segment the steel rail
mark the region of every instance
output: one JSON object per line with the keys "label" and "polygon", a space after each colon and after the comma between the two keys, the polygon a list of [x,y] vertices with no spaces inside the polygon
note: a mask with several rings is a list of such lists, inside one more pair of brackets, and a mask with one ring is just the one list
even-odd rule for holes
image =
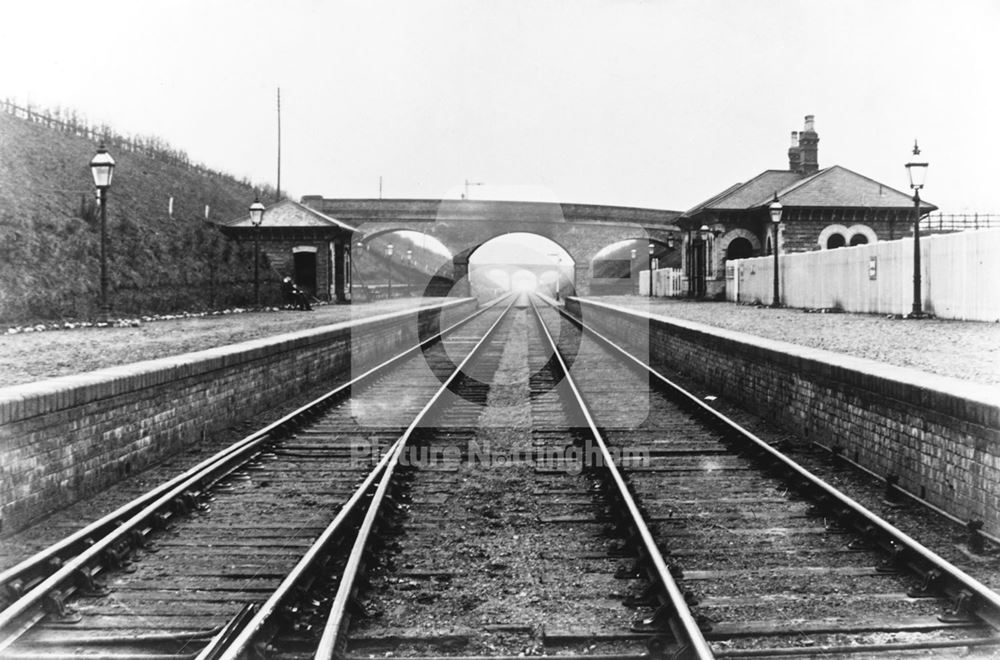
{"label": "steel rail", "polygon": [[[950,522],[965,527],[969,521],[960,518],[942,509],[934,504],[910,491],[897,485],[893,488],[901,495],[932,511]],[[833,448],[816,441],[812,441],[812,445],[835,457],[837,461],[843,461],[874,479],[887,484],[888,480],[879,474],[844,455],[840,454]],[[1000,536],[979,530],[978,534],[984,539],[989,541],[996,546],[1000,546]]]}
{"label": "steel rail", "polygon": [[618,491],[619,496],[631,515],[633,524],[640,537],[645,551],[652,562],[658,579],[666,592],[672,610],[671,627],[677,640],[682,646],[683,657],[706,660],[716,657],[698,626],[657,545],[609,450],[605,441],[553,338],[532,300],[531,306],[560,366],[565,381],[572,391],[578,406],[585,418],[591,434],[599,447],[605,468],[609,473]]}
{"label": "steel rail", "polygon": [[366,514],[357,533],[340,581],[317,651],[318,658],[325,648],[334,649],[369,535],[394,473],[399,458],[413,432],[436,404],[469,362],[486,344],[505,317],[515,300],[513,298],[502,313],[438,389],[400,436],[386,451],[379,463],[320,538],[307,552],[296,566],[232,642],[211,656],[198,656],[203,660],[209,657],[225,660],[235,660],[249,655],[255,644],[259,644],[262,633],[268,629],[275,614],[279,611],[281,604],[294,594],[295,588],[310,566],[323,552],[345,520],[371,488],[376,478],[381,477],[367,509]]}
{"label": "steel rail", "polygon": [[931,567],[923,572],[911,565],[911,569],[923,577],[935,569],[951,579],[958,588],[953,587],[953,597],[963,590],[969,591],[973,596],[973,605],[978,605],[977,616],[996,630],[1000,630],[1000,595],[969,575],[859,503],[813,474],[757,436],[666,377],[649,365],[619,346],[612,340],[595,330],[564,310],[556,307],[558,312],[578,326],[587,334],[618,353],[672,391],[697,410],[754,445],[759,450],[791,472],[807,484],[849,511],[853,515],[860,519],[860,523],[853,526],[861,533],[869,536],[873,530],[880,531],[890,544],[903,549]]}
{"label": "steel rail", "polygon": [[377,464],[357,488],[347,502],[343,505],[333,520],[310,547],[273,593],[263,604],[229,644],[222,646],[223,642],[217,639],[213,641],[197,655],[197,660],[204,660],[227,657],[248,651],[271,622],[272,618],[295,592],[296,585],[306,576],[318,559],[322,557],[333,538],[354,512],[355,508],[371,488],[374,482],[384,470],[400,440],[396,439]]}
{"label": "steel rail", "polygon": [[[381,372],[464,325],[500,302],[499,298],[423,341],[367,370],[356,377],[242,439],[199,464],[61,541],[0,574],[0,585],[8,585],[22,575],[36,582],[33,587],[0,612],[0,633],[4,632],[32,609],[40,607],[42,600],[53,590],[73,578],[106,550],[139,528],[157,513],[168,507],[177,497],[199,485],[206,487],[216,483],[251,458],[263,442],[273,434],[295,424],[298,419],[308,414],[337,396],[368,381]],[[40,578],[32,574],[44,565],[57,563],[59,567]],[[59,554],[83,544],[84,549],[74,555],[66,557]],[[105,530],[103,538],[93,539],[94,530]],[[8,645],[15,640],[8,638],[3,642]],[[54,557],[60,561],[51,562]]]}

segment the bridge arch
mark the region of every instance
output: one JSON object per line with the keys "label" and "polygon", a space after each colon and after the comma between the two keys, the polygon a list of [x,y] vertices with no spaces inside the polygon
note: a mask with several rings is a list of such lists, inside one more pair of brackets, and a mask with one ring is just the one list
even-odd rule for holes
{"label": "bridge arch", "polygon": [[522,290],[541,290],[551,295],[570,295],[575,293],[576,262],[568,249],[558,241],[538,233],[517,231],[500,233],[470,248],[463,254],[456,257],[456,268],[460,257],[467,264],[471,293],[480,297],[498,294],[497,283],[502,279],[495,274],[498,269],[507,275],[507,291]]}

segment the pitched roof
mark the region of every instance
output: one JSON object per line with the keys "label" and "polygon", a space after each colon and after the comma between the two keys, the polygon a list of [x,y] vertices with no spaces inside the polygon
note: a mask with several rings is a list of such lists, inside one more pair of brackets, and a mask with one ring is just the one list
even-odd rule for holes
{"label": "pitched roof", "polygon": [[785,170],[766,170],[760,174],[744,183],[735,185],[718,195],[686,212],[684,216],[690,216],[704,210],[743,210],[759,206],[771,200],[775,192],[786,188],[804,176],[796,172]]}
{"label": "pitched roof", "polygon": [[[856,207],[879,208],[909,208],[913,205],[911,195],[892,188],[841,166],[837,165],[824,169],[777,192],[781,203],[786,206],[811,207]],[[931,210],[935,208],[932,204],[922,202],[921,206]]]}
{"label": "pitched roof", "polygon": [[[357,228],[347,223],[322,213],[314,209],[289,199],[285,199],[266,207],[260,227],[335,227],[354,232]],[[229,227],[249,228],[253,226],[248,215],[234,219],[226,224]]]}
{"label": "pitched roof", "polygon": [[[704,211],[739,211],[766,206],[776,193],[785,207],[888,208],[911,208],[913,198],[908,194],[885,185],[841,166],[835,165],[806,176],[789,170],[767,170],[745,183],[735,185],[684,213],[682,217],[690,217]],[[921,201],[921,209],[934,210],[937,206]]]}

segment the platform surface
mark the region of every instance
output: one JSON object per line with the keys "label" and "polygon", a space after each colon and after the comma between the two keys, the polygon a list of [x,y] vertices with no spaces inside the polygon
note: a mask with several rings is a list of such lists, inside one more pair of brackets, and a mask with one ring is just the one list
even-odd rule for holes
{"label": "platform surface", "polygon": [[12,386],[49,378],[68,375],[223,346],[235,343],[399,311],[446,300],[442,298],[398,298],[350,305],[315,305],[312,311],[281,310],[212,315],[141,322],[137,327],[83,328],[5,334],[0,329],[0,387]]}
{"label": "platform surface", "polygon": [[840,313],[809,313],[799,309],[776,309],[724,302],[707,302],[622,295],[594,297],[594,300],[652,314],[686,320],[734,331],[868,359],[989,385],[1000,385],[1000,324],[932,319],[912,320],[895,319],[880,315]]}

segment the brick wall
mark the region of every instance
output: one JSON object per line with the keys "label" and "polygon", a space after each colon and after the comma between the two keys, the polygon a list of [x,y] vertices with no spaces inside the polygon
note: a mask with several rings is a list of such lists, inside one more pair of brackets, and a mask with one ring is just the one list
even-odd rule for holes
{"label": "brick wall", "polygon": [[654,364],[679,371],[710,387],[712,391],[805,439],[843,448],[844,454],[880,475],[899,474],[899,486],[960,518],[985,520],[985,531],[1000,535],[1000,399],[1000,389],[857,358],[723,330],[681,320],[652,316],[589,300],[569,299],[566,307],[608,336],[646,343]]}
{"label": "brick wall", "polygon": [[293,249],[304,246],[318,248],[315,254],[316,264],[316,274],[315,287],[309,286],[309,293],[323,300],[329,300],[332,284],[331,277],[333,266],[330,253],[330,241],[310,239],[300,240],[270,241],[261,244],[261,252],[267,256],[269,262],[275,271],[283,277],[286,276],[294,278],[295,274]]}
{"label": "brick wall", "polygon": [[259,411],[275,405],[323,381],[332,384],[346,380],[353,370],[415,344],[418,335],[444,327],[476,308],[475,300],[451,300],[424,308],[420,313],[410,310],[188,354],[0,389],[0,535],[16,531],[40,516],[108,486],[133,471],[139,470],[197,441],[204,433],[224,428]]}

